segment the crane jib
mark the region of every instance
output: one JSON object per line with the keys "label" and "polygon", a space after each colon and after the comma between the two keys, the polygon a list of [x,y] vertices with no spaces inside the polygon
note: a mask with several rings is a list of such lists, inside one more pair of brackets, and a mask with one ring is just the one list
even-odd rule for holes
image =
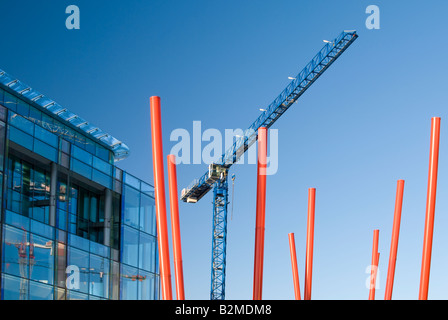
{"label": "crane jib", "polygon": [[[245,132],[243,136],[236,140],[232,146],[222,155],[216,164],[210,164],[215,168],[220,165],[225,173],[222,178],[227,177],[227,171],[246,151],[258,138],[258,129],[261,127],[271,127],[286,111],[328,68],[356,39],[358,36],[355,31],[344,31],[332,42],[326,41],[326,45],[321,49],[307,65],[290,83],[257,119],[252,124]],[[208,171],[198,179],[182,190],[181,195],[181,200],[185,202],[190,202],[194,203],[198,201],[212,188],[214,183],[219,180],[214,176],[210,174],[211,171],[210,166]]]}

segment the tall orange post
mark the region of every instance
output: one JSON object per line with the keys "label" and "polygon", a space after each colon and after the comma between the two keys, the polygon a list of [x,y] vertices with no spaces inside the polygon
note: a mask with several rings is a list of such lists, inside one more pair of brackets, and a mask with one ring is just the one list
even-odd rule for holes
{"label": "tall orange post", "polygon": [[254,271],[253,294],[253,300],[262,300],[263,268],[264,246],[265,217],[266,189],[267,152],[267,128],[262,127],[258,129],[258,156],[257,179],[257,192],[256,215],[255,241],[254,262]]}
{"label": "tall orange post", "polygon": [[315,202],[316,188],[309,188],[308,193],[308,206],[307,229],[306,251],[305,272],[304,297],[304,300],[311,300],[312,276],[313,258],[314,236],[314,231],[315,209]]}
{"label": "tall orange post", "polygon": [[175,155],[167,155],[168,168],[169,188],[170,201],[172,234],[173,244],[174,266],[175,275],[176,293],[177,300],[185,300],[184,288],[183,269],[182,259],[181,238],[180,232],[179,213],[178,194],[177,187],[176,159]]}
{"label": "tall orange post", "polygon": [[290,233],[288,234],[291,260],[293,279],[295,298],[295,300],[301,300],[300,289],[299,278],[297,262],[296,251],[294,235],[294,233]]}
{"label": "tall orange post", "polygon": [[376,281],[377,273],[379,258],[378,248],[379,236],[379,231],[377,228],[374,232],[373,242],[372,255],[371,274],[370,281],[369,300],[375,300],[375,293]]}
{"label": "tall orange post", "polygon": [[404,180],[398,180],[397,185],[395,205],[392,235],[390,251],[388,270],[385,293],[385,300],[391,300],[392,296],[394,278],[397,254],[399,235],[401,218],[403,198],[404,186]]}
{"label": "tall orange post", "polygon": [[427,192],[426,213],[424,235],[422,262],[419,295],[419,300],[428,300],[428,295],[430,269],[432,246],[435,211],[437,180],[439,149],[440,127],[440,117],[433,117],[431,120],[430,152],[429,163],[428,186]]}
{"label": "tall orange post", "polygon": [[151,127],[154,179],[155,199],[157,225],[159,256],[161,287],[162,300],[172,300],[171,276],[170,271],[169,246],[168,237],[165,191],[164,175],[163,156],[162,133],[161,118],[160,97],[156,96],[151,96],[150,101]]}

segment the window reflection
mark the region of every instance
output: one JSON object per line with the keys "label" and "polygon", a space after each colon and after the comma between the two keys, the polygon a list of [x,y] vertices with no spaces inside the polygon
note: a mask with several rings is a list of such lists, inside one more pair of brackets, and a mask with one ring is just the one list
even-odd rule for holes
{"label": "window reflection", "polygon": [[[113,153],[99,144],[13,96],[6,93],[6,103],[17,115],[0,106],[0,120],[10,120],[11,127],[0,121],[0,183],[4,176],[4,214],[2,218],[1,269],[1,279],[2,299],[24,300],[29,299],[37,300],[140,299],[158,299],[159,278],[157,274],[157,258],[156,223],[154,211],[154,198],[148,195],[147,189],[152,187],[125,173],[113,165]],[[55,224],[50,226],[50,168],[48,164],[39,164],[38,156],[35,161],[23,159],[14,143],[9,144],[9,153],[4,153],[6,134],[8,130],[10,140],[56,162],[62,167],[87,173],[95,182],[113,189],[110,223],[110,238],[106,242],[104,228],[106,203],[103,189],[82,179],[78,180],[63,168],[58,173],[56,196]],[[67,288],[71,265],[79,267],[79,288]],[[0,103],[3,103],[4,91],[0,89]]]}
{"label": "window reflection", "polygon": [[53,284],[54,272],[54,242],[49,239],[31,234],[30,235],[30,243],[29,247],[30,253],[29,252],[30,260],[30,279],[47,284]]}
{"label": "window reflection", "polygon": [[30,290],[29,295],[30,295],[29,299],[34,300],[53,300],[53,287],[48,285],[32,281],[30,281]]}
{"label": "window reflection", "polygon": [[2,296],[4,300],[28,300],[28,280],[4,274],[2,276]]}
{"label": "window reflection", "polygon": [[23,278],[28,278],[29,274],[29,248],[30,244],[28,235],[27,231],[8,226],[5,225],[3,229],[3,266],[2,268],[3,272],[13,275],[19,276]]}
{"label": "window reflection", "polygon": [[89,278],[89,254],[81,250],[70,247],[68,247],[68,265],[73,265],[77,267],[77,271],[79,268],[79,290],[78,288],[71,290],[81,291],[79,292],[87,293],[89,292],[88,288]]}
{"label": "window reflection", "polygon": [[125,186],[124,195],[124,200],[123,221],[124,223],[135,228],[139,228],[139,218],[140,196],[140,192],[135,189],[131,187]]}
{"label": "window reflection", "polygon": [[139,241],[139,233],[134,229],[123,225],[122,230],[122,257],[121,262],[137,267],[138,265]]}
{"label": "window reflection", "polygon": [[143,281],[139,276],[137,268],[130,267],[128,266],[122,265],[121,270],[121,300],[138,300],[138,282]]}
{"label": "window reflection", "polygon": [[90,264],[89,269],[90,277],[89,281],[90,285],[89,292],[90,294],[104,298],[107,298],[109,289],[108,287],[109,283],[109,266],[110,264],[108,259],[90,254]]}
{"label": "window reflection", "polygon": [[156,240],[153,236],[142,233],[141,232],[139,240],[139,268],[143,269],[148,271],[155,272],[155,264],[156,244]]}
{"label": "window reflection", "polygon": [[153,198],[148,196],[144,194],[141,194],[140,217],[140,226],[141,230],[152,235],[156,235],[156,224],[155,207],[155,203]]}
{"label": "window reflection", "polygon": [[155,275],[149,272],[141,271],[140,269],[140,280],[138,283],[138,299],[141,300],[154,300],[155,298],[155,282],[156,280]]}

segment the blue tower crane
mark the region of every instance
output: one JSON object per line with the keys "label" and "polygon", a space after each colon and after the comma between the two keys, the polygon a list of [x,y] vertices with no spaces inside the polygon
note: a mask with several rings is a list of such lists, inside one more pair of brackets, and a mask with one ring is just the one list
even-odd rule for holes
{"label": "blue tower crane", "polygon": [[213,188],[214,192],[213,209],[213,229],[212,242],[211,285],[210,300],[225,300],[226,244],[227,226],[228,184],[227,177],[229,168],[239,160],[246,151],[258,138],[258,128],[263,127],[269,128],[301,96],[358,37],[355,30],[342,32],[333,42],[327,41],[324,46],[305,67],[267,108],[233,144],[219,159],[216,163],[210,164],[207,172],[198,179],[194,180],[188,187],[183,189],[181,193],[181,200],[185,202],[194,203],[198,201]]}

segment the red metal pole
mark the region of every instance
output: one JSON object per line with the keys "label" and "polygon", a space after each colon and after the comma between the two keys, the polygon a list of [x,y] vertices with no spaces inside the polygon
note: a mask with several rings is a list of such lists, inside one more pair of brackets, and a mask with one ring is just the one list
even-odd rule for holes
{"label": "red metal pole", "polygon": [[263,263],[264,249],[265,214],[266,194],[266,180],[267,158],[267,128],[261,127],[258,131],[258,156],[257,179],[257,192],[256,215],[255,241],[254,264],[253,300],[261,300],[262,298]]}
{"label": "red metal pole", "polygon": [[164,176],[163,157],[162,134],[161,119],[160,97],[156,96],[151,96],[150,101],[151,127],[152,143],[153,160],[154,178],[155,198],[158,240],[161,287],[162,299],[165,300],[172,300],[171,276],[170,272],[169,249],[167,223],[165,191]]}
{"label": "red metal pole", "polygon": [[402,209],[403,198],[404,186],[404,180],[397,180],[397,186],[396,197],[394,215],[392,235],[389,261],[387,278],[386,283],[385,296],[385,300],[391,300],[392,296],[394,278],[397,254],[399,235],[401,217]]}
{"label": "red metal pole", "polygon": [[295,300],[301,300],[300,289],[299,278],[297,262],[296,251],[294,235],[294,233],[288,233],[290,250],[292,269],[293,279],[294,286]]}
{"label": "red metal pole", "polygon": [[305,273],[304,296],[304,300],[311,300],[312,275],[313,259],[314,232],[315,205],[316,188],[309,188],[308,193],[308,210],[307,229],[306,252]]}
{"label": "red metal pole", "polygon": [[379,256],[378,249],[379,235],[379,231],[377,228],[374,232],[373,242],[372,255],[371,274],[370,281],[369,300],[375,300],[375,292],[376,280],[378,265]]}
{"label": "red metal pole", "polygon": [[428,300],[428,295],[429,281],[431,257],[433,234],[437,183],[438,162],[439,150],[440,126],[440,117],[433,117],[431,121],[430,155],[429,163],[428,186],[427,192],[426,213],[424,235],[423,249],[421,273],[419,295],[419,300]]}
{"label": "red metal pole", "polygon": [[175,275],[176,293],[177,300],[185,300],[184,288],[183,269],[182,259],[181,238],[180,232],[179,213],[178,194],[177,187],[176,159],[175,155],[167,155],[168,168],[169,188],[170,200],[171,218],[172,234],[173,244],[174,266]]}

